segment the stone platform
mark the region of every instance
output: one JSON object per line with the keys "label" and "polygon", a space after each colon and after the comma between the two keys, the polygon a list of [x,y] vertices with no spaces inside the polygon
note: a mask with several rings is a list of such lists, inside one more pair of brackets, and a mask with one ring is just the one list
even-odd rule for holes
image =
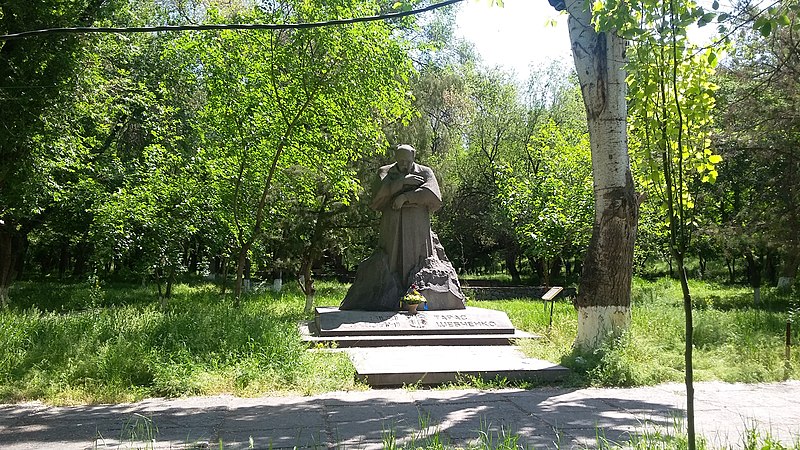
{"label": "stone platform", "polygon": [[467,306],[466,310],[438,311],[421,311],[414,315],[403,312],[342,311],[334,307],[317,307],[315,313],[315,321],[301,326],[303,339],[313,345],[321,344],[342,349],[347,352],[356,369],[358,378],[373,386],[427,385],[454,382],[465,376],[477,377],[489,380],[503,378],[510,380],[533,379],[549,381],[562,377],[568,372],[566,368],[549,362],[525,357],[519,349],[513,345],[516,340],[540,337],[515,329],[505,312]]}

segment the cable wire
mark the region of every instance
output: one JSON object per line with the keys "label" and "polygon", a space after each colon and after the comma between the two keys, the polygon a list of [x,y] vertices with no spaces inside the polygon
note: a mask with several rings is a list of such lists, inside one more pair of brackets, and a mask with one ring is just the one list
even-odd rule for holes
{"label": "cable wire", "polygon": [[5,41],[54,34],[118,33],[148,33],[157,32],[223,30],[270,30],[303,29],[394,19],[419,14],[458,3],[464,0],[447,0],[418,9],[377,15],[325,21],[302,23],[276,24],[211,24],[189,25],[174,25],[135,27],[74,27],[52,28],[24,31],[10,34],[0,35],[0,42]]}

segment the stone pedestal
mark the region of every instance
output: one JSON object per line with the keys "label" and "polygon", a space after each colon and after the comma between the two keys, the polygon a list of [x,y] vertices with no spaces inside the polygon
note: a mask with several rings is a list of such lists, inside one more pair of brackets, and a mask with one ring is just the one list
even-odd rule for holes
{"label": "stone pedestal", "polygon": [[566,368],[549,362],[525,357],[513,344],[518,340],[539,337],[515,329],[505,312],[469,306],[462,310],[436,311],[419,311],[414,316],[407,311],[396,312],[344,311],[334,307],[318,307],[315,311],[315,320],[302,329],[305,340],[312,344],[330,344],[347,352],[356,368],[358,378],[374,386],[394,386],[406,384],[437,384],[456,381],[464,375],[489,379],[496,378],[554,380],[567,374]]}

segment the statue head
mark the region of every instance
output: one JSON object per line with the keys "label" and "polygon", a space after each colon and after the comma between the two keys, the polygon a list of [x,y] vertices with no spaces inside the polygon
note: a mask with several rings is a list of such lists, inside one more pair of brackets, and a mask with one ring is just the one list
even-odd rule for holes
{"label": "statue head", "polygon": [[405,144],[396,146],[395,153],[396,165],[401,173],[409,173],[413,165],[415,157],[416,150],[412,146]]}

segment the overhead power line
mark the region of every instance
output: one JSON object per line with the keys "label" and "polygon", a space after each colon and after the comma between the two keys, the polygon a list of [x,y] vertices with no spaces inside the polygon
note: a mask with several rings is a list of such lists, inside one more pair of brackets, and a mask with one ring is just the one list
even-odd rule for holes
{"label": "overhead power line", "polygon": [[377,15],[325,21],[302,23],[276,24],[216,24],[182,25],[149,26],[143,27],[72,27],[37,29],[4,35],[0,35],[0,41],[4,41],[54,34],[118,33],[150,33],[155,32],[223,30],[270,30],[303,29],[394,19],[419,14],[458,3],[464,0],[446,0],[441,2],[417,9]]}

